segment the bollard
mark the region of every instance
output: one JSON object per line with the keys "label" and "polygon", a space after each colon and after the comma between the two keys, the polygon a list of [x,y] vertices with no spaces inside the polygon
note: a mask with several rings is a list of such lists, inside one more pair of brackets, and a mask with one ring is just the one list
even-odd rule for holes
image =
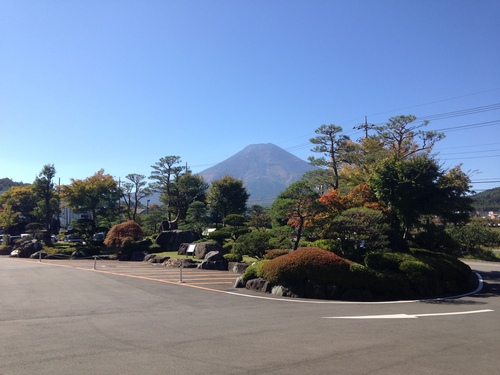
{"label": "bollard", "polygon": [[96,264],[97,256],[94,256],[94,262],[93,269],[96,270]]}
{"label": "bollard", "polygon": [[179,268],[179,279],[178,283],[183,283],[182,274],[182,267],[183,269],[182,264]]}
{"label": "bollard", "polygon": [[42,252],[40,249],[39,254],[39,262],[43,261],[42,260]]}

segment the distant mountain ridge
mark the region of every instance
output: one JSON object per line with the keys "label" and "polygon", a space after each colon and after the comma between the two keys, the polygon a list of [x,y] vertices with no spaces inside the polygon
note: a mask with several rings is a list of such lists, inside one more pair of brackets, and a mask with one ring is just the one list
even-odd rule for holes
{"label": "distant mountain ridge", "polygon": [[301,179],[302,175],[306,172],[317,169],[305,161],[271,143],[265,144],[252,144],[225,160],[199,173],[207,182],[211,182],[221,178],[226,175],[242,180],[247,191],[250,195],[248,203],[249,206],[256,204],[267,206],[271,204],[279,194],[287,188],[292,183]]}
{"label": "distant mountain ridge", "polygon": [[473,205],[476,211],[489,211],[500,212],[500,187],[496,188],[490,189],[472,196],[473,201]]}

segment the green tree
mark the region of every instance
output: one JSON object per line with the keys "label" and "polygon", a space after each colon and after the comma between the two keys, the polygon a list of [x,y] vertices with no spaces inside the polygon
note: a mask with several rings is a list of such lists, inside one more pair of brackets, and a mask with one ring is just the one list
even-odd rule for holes
{"label": "green tree", "polygon": [[83,213],[91,212],[92,221],[97,222],[98,215],[109,219],[116,216],[120,212],[119,201],[121,197],[121,190],[117,183],[111,175],[105,174],[103,168],[92,176],[82,180],[71,179],[71,184],[62,186],[61,188],[63,200],[74,212]]}
{"label": "green tree", "polygon": [[151,194],[150,190],[147,187],[147,183],[148,182],[144,181],[146,177],[144,175],[136,174],[128,174],[125,178],[131,182],[124,182],[122,187],[123,193],[123,198],[127,207],[126,211],[129,220],[136,220],[137,211],[141,200]]}
{"label": "green tree", "polygon": [[[417,226],[424,215],[436,215],[454,221],[466,220],[471,209],[470,200],[466,195],[468,191],[467,182],[468,178],[454,169],[447,174],[442,171],[436,161],[425,154],[405,159],[397,154],[390,158],[383,160],[375,166],[369,180],[369,184],[379,199],[386,203],[395,216],[396,229],[401,234],[403,239],[407,239],[411,229]],[[456,213],[457,208],[464,211],[460,213]]]}
{"label": "green tree", "polygon": [[315,132],[318,136],[310,139],[310,142],[316,145],[311,151],[325,155],[318,158],[312,157],[308,159],[312,165],[323,167],[327,167],[329,173],[332,178],[329,184],[331,188],[338,189],[339,187],[339,173],[342,166],[347,160],[347,155],[352,149],[349,137],[346,135],[341,135],[342,127],[331,124],[332,125],[321,125]]}
{"label": "green tree", "polygon": [[397,154],[402,158],[406,158],[421,153],[429,153],[437,142],[444,138],[445,134],[434,131],[425,131],[420,129],[428,125],[429,121],[424,121],[419,124],[414,124],[416,117],[412,115],[400,115],[402,116],[391,117],[386,125],[375,128],[379,137],[383,142],[386,148]]}
{"label": "green tree", "polygon": [[246,210],[246,206],[249,196],[243,184],[243,181],[236,179],[231,176],[227,175],[220,179],[212,182],[207,195],[207,203],[210,209],[219,214],[224,218],[230,214],[244,214]]}
{"label": "green tree", "polygon": [[340,255],[348,259],[358,262],[362,261],[365,254],[370,251],[377,251],[385,249],[388,245],[387,234],[389,230],[389,226],[386,222],[386,218],[382,212],[367,208],[357,207],[348,209],[343,212],[333,220],[333,225],[340,243]]}
{"label": "green tree", "polygon": [[[3,204],[0,210],[0,227],[4,230],[7,235],[9,234],[9,229],[15,225],[17,221],[17,219],[21,213],[19,212],[15,212],[12,208],[12,206],[8,204]],[[5,241],[6,245],[9,241]]]}
{"label": "green tree", "polygon": [[34,213],[35,208],[37,205],[37,199],[34,193],[32,185],[28,185],[26,186],[13,186],[7,191],[0,195],[0,204],[4,205],[5,204],[11,206],[14,212],[20,212],[21,215],[18,217],[18,221],[21,221],[25,223],[29,223],[36,220]]}
{"label": "green tree", "polygon": [[[59,193],[54,189],[53,178],[55,177],[56,171],[53,165],[45,165],[42,170],[36,178],[33,184],[33,190],[38,201],[34,211],[41,220],[44,226],[47,231],[59,228],[54,228],[58,223],[54,221],[55,216],[59,214],[60,210],[60,206]],[[50,233],[48,233],[45,242],[50,241]]]}
{"label": "green tree", "polygon": [[181,220],[186,218],[190,205],[195,202],[205,202],[208,188],[209,188],[209,184],[204,181],[203,177],[197,175],[193,175],[191,171],[187,170],[186,173],[180,176],[176,184],[177,196],[177,207],[178,205]]}
{"label": "green tree", "polygon": [[271,218],[269,214],[269,208],[259,205],[253,205],[250,209],[248,215],[248,225],[253,228],[259,231],[265,231],[271,228]]}
{"label": "green tree", "polygon": [[500,236],[488,226],[487,222],[478,218],[473,218],[469,224],[465,225],[452,225],[447,228],[447,232],[456,243],[457,243],[461,253],[460,255],[470,254],[471,255],[476,255],[481,251],[482,247],[489,246],[498,246],[500,243]]}
{"label": "green tree", "polygon": [[148,207],[148,211],[144,220],[146,232],[149,234],[157,233],[157,231],[160,226],[166,215],[164,208],[157,205],[158,204],[154,204]]}
{"label": "green tree", "polygon": [[201,235],[206,227],[207,228],[209,223],[208,210],[205,203],[201,201],[193,201],[189,206],[186,217],[185,222],[182,229],[188,229],[200,234]]}
{"label": "green tree", "polygon": [[[167,156],[162,158],[150,167],[153,169],[149,178],[154,181],[150,185],[152,190],[160,193],[160,200],[165,205],[170,228],[171,229],[176,229],[179,221],[181,211],[179,199],[179,193],[176,185],[180,178],[185,167],[181,166],[181,158],[178,156]],[[171,219],[173,214],[175,214],[175,219]]]}
{"label": "green tree", "polygon": [[278,226],[288,225],[293,228],[294,240],[294,244],[293,248],[295,251],[298,247],[303,234],[304,228],[311,225],[311,220],[317,213],[321,207],[318,201],[320,195],[317,189],[307,181],[302,180],[293,183],[278,196],[271,206],[270,213],[273,223],[273,227]]}

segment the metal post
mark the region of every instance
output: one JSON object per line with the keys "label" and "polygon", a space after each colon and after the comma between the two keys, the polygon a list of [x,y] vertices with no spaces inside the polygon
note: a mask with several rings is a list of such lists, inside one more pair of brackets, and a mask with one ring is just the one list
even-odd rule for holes
{"label": "metal post", "polygon": [[42,250],[40,250],[39,253],[39,262],[43,261],[42,260]]}
{"label": "metal post", "polygon": [[94,256],[94,262],[93,269],[96,270],[96,264],[97,256]]}
{"label": "metal post", "polygon": [[179,283],[183,283],[182,274],[182,267],[183,269],[182,264],[179,268]]}

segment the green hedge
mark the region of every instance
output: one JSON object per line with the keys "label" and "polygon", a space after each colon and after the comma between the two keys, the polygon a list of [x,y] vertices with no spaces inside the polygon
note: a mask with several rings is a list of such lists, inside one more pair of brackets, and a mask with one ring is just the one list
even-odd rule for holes
{"label": "green hedge", "polygon": [[247,268],[242,276],[242,284],[245,285],[247,281],[253,279],[257,278],[262,277],[262,269],[264,265],[268,262],[270,261],[267,260],[262,260],[253,264],[248,267]]}

